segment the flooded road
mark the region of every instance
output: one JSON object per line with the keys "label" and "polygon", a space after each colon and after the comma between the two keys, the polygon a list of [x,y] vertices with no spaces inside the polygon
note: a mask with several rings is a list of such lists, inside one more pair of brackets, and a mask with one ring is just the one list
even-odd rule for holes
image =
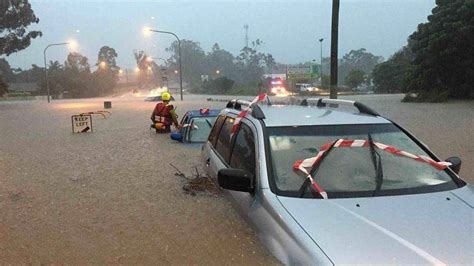
{"label": "flooded road", "polygon": [[[95,264],[278,264],[261,245],[254,233],[227,201],[221,196],[202,194],[195,197],[182,193],[183,180],[174,175],[175,170],[169,165],[170,161],[189,176],[199,164],[199,151],[171,141],[167,135],[157,135],[149,129],[149,117],[155,103],[144,102],[143,98],[119,97],[112,99],[112,114],[109,119],[94,118],[94,132],[86,134],[71,134],[70,115],[103,109],[103,99],[68,100],[54,101],[50,104],[38,101],[20,102],[0,102],[0,224],[0,263]],[[400,103],[401,95],[347,96],[367,104],[412,132],[443,159],[456,154],[464,160],[460,175],[474,183],[474,145],[471,139],[474,131],[474,102],[456,102],[441,104]],[[180,116],[187,110],[203,107],[222,108],[226,103],[204,101],[209,96],[185,96],[186,102],[176,102]]]}

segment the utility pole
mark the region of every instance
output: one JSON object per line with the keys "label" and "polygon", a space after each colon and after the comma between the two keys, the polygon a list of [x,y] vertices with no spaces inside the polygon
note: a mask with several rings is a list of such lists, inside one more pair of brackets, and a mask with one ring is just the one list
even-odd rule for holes
{"label": "utility pole", "polygon": [[248,44],[249,39],[248,36],[248,31],[249,27],[246,23],[246,25],[244,25],[245,33],[245,47],[249,47]]}
{"label": "utility pole", "polygon": [[333,0],[332,13],[332,17],[331,40],[331,58],[330,81],[330,99],[337,99],[338,68],[338,28],[339,12],[340,0]]}
{"label": "utility pole", "polygon": [[321,88],[323,87],[323,61],[322,61],[323,59],[322,54],[323,50],[322,48],[322,44],[324,40],[322,37],[320,40],[319,38],[320,46],[320,70]]}

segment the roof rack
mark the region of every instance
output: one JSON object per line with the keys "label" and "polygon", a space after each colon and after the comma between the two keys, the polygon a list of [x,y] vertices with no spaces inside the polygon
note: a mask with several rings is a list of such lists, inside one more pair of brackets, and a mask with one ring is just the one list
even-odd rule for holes
{"label": "roof rack", "polygon": [[[226,108],[230,108],[238,110],[242,110],[242,105],[245,106],[250,106],[251,104],[251,102],[237,99],[232,99],[234,100],[231,100],[227,103]],[[259,119],[263,119],[266,117],[265,116],[262,110],[258,104],[254,104],[251,108],[251,114],[254,118]]]}
{"label": "roof rack", "polygon": [[311,101],[317,101],[316,106],[319,107],[325,107],[328,105],[326,104],[335,105],[350,105],[356,107],[360,113],[366,114],[374,116],[380,116],[378,113],[369,107],[361,103],[356,101],[344,100],[337,99],[319,98],[306,98],[308,99],[304,99],[301,103],[302,106],[308,106],[308,102]]}

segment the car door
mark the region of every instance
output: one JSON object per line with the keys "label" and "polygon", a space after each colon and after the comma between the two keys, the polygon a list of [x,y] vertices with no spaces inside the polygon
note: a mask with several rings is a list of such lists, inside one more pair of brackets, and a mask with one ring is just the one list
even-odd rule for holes
{"label": "car door", "polygon": [[[217,173],[211,169],[211,163],[215,168],[216,162],[214,161],[218,158],[215,154],[215,149],[220,132],[223,125],[226,119],[226,115],[219,115],[216,120],[212,129],[209,135],[208,140],[203,146],[202,149],[201,156],[204,162],[204,167],[207,174],[217,182]],[[211,159],[212,156],[212,161]]]}
{"label": "car door", "polygon": [[211,146],[209,151],[208,166],[208,173],[213,179],[217,180],[217,174],[220,169],[228,167],[231,149],[231,138],[230,136],[233,124],[235,119],[227,116],[223,122],[221,126],[214,145]]}
{"label": "car door", "polygon": [[[256,168],[257,170],[256,159],[256,143],[255,141],[256,137],[251,124],[246,124],[244,121],[240,126],[233,140],[229,163],[229,167],[244,170],[249,173],[254,177],[252,183],[254,188],[257,189],[256,185],[258,178]],[[256,199],[256,193],[243,192],[237,191],[229,191],[230,194],[245,215],[251,216],[251,209]]]}

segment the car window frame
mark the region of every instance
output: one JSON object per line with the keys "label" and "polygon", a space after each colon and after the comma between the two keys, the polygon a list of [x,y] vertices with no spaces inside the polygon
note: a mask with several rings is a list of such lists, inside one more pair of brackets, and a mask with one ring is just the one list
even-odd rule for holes
{"label": "car window frame", "polygon": [[221,152],[217,149],[217,145],[219,141],[221,134],[221,133],[224,128],[225,122],[226,124],[227,119],[236,119],[235,117],[227,115],[225,115],[225,119],[220,128],[219,133],[217,137],[215,146],[213,148],[215,152],[221,160],[226,166],[227,167],[229,167],[230,157],[233,145],[233,141],[235,140],[235,134],[231,139],[230,134],[225,136],[226,137],[230,138],[230,140],[228,144],[229,148],[229,154],[228,158],[224,158],[224,155],[220,153]]}
{"label": "car window frame", "polygon": [[[247,118],[243,118],[240,122],[247,125],[251,129],[254,139],[255,158],[256,162],[255,167],[255,175],[253,179],[252,184],[254,188],[258,188],[260,184],[261,173],[260,175],[261,167],[259,163],[258,164],[258,160],[263,152],[263,156],[265,156],[266,151],[259,151],[259,138],[257,126],[253,121]],[[224,165],[226,168],[230,168],[230,165],[217,150],[216,147],[211,145],[210,149]],[[234,113],[230,112],[222,115],[226,119],[229,117],[235,119],[238,115]],[[232,154],[234,144],[236,139],[236,135],[231,138],[230,147],[231,145],[232,149],[230,154]],[[265,127],[263,121],[259,120],[262,123],[258,124],[262,127],[263,131]],[[222,129],[223,123],[219,131],[219,136]],[[230,156],[229,161],[230,163]]]}
{"label": "car window frame", "polygon": [[[210,133],[207,141],[209,142],[211,147],[214,148],[216,147],[217,141],[221,130],[227,116],[224,114],[219,114],[216,118],[216,119]],[[217,131],[217,135],[213,143],[210,139],[214,131],[215,130]],[[222,123],[222,124],[219,125],[219,120],[222,116],[224,119]]]}
{"label": "car window frame", "polygon": [[[192,127],[190,126],[186,128],[186,133],[185,138],[186,142],[193,143],[205,143],[206,141],[207,140],[201,141],[191,141],[190,137],[192,129]],[[201,118],[206,119],[214,116],[195,116],[190,118],[189,119],[188,124],[193,124],[194,120],[197,119]],[[212,128],[211,127],[211,131],[214,127],[215,121]],[[208,138],[209,140],[209,135]],[[209,134],[210,135],[211,132]],[[217,120],[217,117],[216,118]]]}
{"label": "car window frame", "polygon": [[[250,131],[252,135],[253,141],[253,149],[255,165],[253,171],[253,178],[255,181],[257,174],[257,150],[257,146],[256,135],[251,126],[247,125],[247,123],[241,123],[238,130],[235,135],[235,136],[232,137],[231,144],[231,150],[229,158],[229,166],[232,167],[231,164],[232,156],[234,152],[236,141],[239,134],[242,129],[242,125],[243,126],[247,127]],[[244,170],[246,169],[241,169]]]}

